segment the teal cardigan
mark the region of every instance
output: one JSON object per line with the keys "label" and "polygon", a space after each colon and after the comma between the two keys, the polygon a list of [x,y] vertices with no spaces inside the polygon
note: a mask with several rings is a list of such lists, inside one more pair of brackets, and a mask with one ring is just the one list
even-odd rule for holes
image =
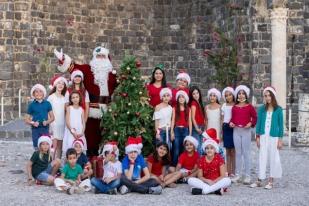
{"label": "teal cardigan", "polygon": [[[283,112],[281,107],[279,106],[277,106],[274,110],[272,114],[271,122],[270,135],[272,137],[277,137],[282,138],[283,136],[283,125],[284,127],[283,118]],[[267,113],[265,105],[262,105],[258,110],[258,115],[256,127],[256,133],[257,135],[261,135],[265,134],[265,127],[266,117]]]}

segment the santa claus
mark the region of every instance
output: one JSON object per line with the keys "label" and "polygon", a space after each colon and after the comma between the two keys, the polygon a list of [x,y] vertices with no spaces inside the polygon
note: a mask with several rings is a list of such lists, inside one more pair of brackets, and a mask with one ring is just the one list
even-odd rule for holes
{"label": "santa claus", "polygon": [[70,57],[62,52],[62,48],[60,52],[55,49],[54,52],[55,55],[59,61],[58,70],[61,72],[69,72],[71,73],[75,70],[80,70],[83,74],[83,83],[85,88],[88,92],[90,101],[89,108],[89,117],[86,126],[85,134],[88,148],[87,152],[88,156],[93,156],[98,155],[98,151],[99,145],[101,141],[101,135],[100,122],[102,115],[102,110],[106,110],[107,104],[111,102],[111,96],[117,84],[116,81],[116,72],[113,68],[109,56],[109,50],[103,47],[96,47],[93,52],[93,57],[89,64],[84,64],[82,65],[74,63]]}

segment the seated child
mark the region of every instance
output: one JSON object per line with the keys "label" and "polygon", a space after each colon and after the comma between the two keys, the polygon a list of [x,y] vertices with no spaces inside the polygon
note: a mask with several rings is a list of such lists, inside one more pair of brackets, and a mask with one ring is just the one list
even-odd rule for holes
{"label": "seated child", "polygon": [[223,195],[223,188],[227,187],[231,184],[231,180],[226,176],[226,170],[223,158],[218,154],[219,150],[217,137],[213,138],[209,138],[205,139],[202,145],[202,148],[206,154],[200,158],[198,165],[198,172],[197,177],[199,178],[192,177],[188,179],[188,184],[193,187],[191,191],[193,195],[205,194],[214,193],[219,195]]}
{"label": "seated child", "polygon": [[199,157],[199,155],[197,151],[196,151],[198,147],[198,142],[194,137],[190,136],[186,136],[184,140],[185,151],[179,156],[178,163],[176,167],[176,171],[172,173],[165,176],[163,186],[169,185],[181,179],[182,182],[187,182],[187,178],[190,177],[195,177],[197,174],[197,165]]}
{"label": "seated child", "polygon": [[[125,194],[129,192],[137,192],[143,194],[161,194],[162,188],[159,183],[156,179],[150,177],[150,174],[144,159],[141,154],[142,145],[142,141],[141,137],[133,138],[135,137],[129,137],[125,149],[126,155],[122,162],[123,175],[121,177],[121,186],[119,190],[121,194]],[[145,174],[141,177],[142,172]]]}
{"label": "seated child", "polygon": [[118,159],[119,151],[116,142],[109,142],[104,145],[102,154],[104,158],[103,163],[104,174],[102,179],[100,178],[93,177],[91,180],[91,184],[95,187],[95,192],[96,194],[100,193],[111,194],[117,194],[117,189],[120,185],[120,179],[122,172],[122,168],[121,163]]}
{"label": "seated child", "polygon": [[83,171],[83,173],[81,176],[81,180],[88,179],[86,178],[91,178],[91,176],[93,173],[92,167],[90,162],[89,162],[87,157],[84,152],[84,143],[82,139],[75,139],[72,146],[76,151],[77,153],[77,164],[78,164],[82,167]]}
{"label": "seated child", "polygon": [[[217,137],[217,133],[216,129],[212,128],[210,128],[208,129],[202,133],[203,138],[208,139],[206,138],[210,138],[215,139],[216,137],[216,141],[219,142],[219,139]],[[218,143],[218,154],[220,154],[223,159],[225,158],[224,149],[225,148],[222,148]]]}
{"label": "seated child", "polygon": [[83,170],[81,166],[77,163],[77,153],[75,149],[73,148],[69,148],[66,153],[67,162],[64,166],[62,170],[61,177],[55,179],[54,183],[58,191],[64,191],[71,195],[72,194],[76,192],[79,193],[86,191],[91,191],[91,186],[89,178],[82,181],[81,180],[81,175],[83,174]]}
{"label": "seated child", "polygon": [[31,185],[34,181],[34,179],[41,183],[48,185],[53,185],[54,181],[54,176],[57,172],[61,164],[61,163],[60,159],[56,159],[52,161],[52,156],[50,150],[51,144],[52,146],[52,141],[50,137],[45,135],[42,135],[38,140],[38,151],[35,151],[32,155],[31,159],[28,161],[27,166],[28,180],[28,184]]}

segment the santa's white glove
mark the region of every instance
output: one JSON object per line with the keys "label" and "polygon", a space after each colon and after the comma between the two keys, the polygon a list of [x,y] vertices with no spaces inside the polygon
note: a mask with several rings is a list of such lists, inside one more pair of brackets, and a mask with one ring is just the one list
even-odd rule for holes
{"label": "santa's white glove", "polygon": [[63,61],[64,59],[64,58],[62,47],[60,51],[61,52],[57,51],[56,47],[54,50],[54,53],[58,60]]}

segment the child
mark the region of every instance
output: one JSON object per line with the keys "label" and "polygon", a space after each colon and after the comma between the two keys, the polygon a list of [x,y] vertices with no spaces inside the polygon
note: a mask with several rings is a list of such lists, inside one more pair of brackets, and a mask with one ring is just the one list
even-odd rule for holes
{"label": "child", "polygon": [[148,168],[152,178],[156,179],[161,185],[163,188],[164,186],[164,182],[167,168],[170,163],[169,152],[169,148],[167,144],[163,142],[159,142],[156,146],[156,148],[155,153],[148,156],[147,161]]}
{"label": "child", "polygon": [[54,176],[57,172],[61,164],[60,159],[56,159],[52,161],[52,157],[50,152],[51,144],[52,146],[52,141],[50,137],[48,136],[41,136],[38,140],[38,151],[35,151],[32,155],[30,160],[27,164],[28,182],[29,186],[33,183],[34,179],[47,185],[53,185],[54,180]]}
{"label": "child", "polygon": [[251,127],[254,127],[256,123],[257,117],[255,109],[250,103],[249,105],[248,99],[250,94],[250,90],[247,86],[243,85],[238,85],[240,86],[236,87],[234,95],[236,99],[236,103],[232,109],[232,117],[230,123],[230,127],[234,128],[233,133],[233,138],[236,154],[236,173],[234,178],[232,178],[232,182],[239,182],[241,178],[242,166],[242,158],[244,158],[245,178],[244,176],[243,183],[246,184],[250,184],[251,179],[250,176],[250,159],[251,131]]}
{"label": "child", "polygon": [[55,179],[54,183],[58,191],[65,191],[70,195],[76,192],[79,193],[86,191],[90,191],[91,187],[90,180],[88,179],[81,181],[81,175],[83,171],[82,167],[78,164],[77,163],[77,153],[75,149],[73,148],[69,148],[66,152],[67,163],[66,163],[62,169],[61,177]]}
{"label": "child", "polygon": [[188,184],[193,187],[191,191],[193,195],[208,194],[214,192],[215,194],[222,195],[223,193],[223,188],[227,187],[231,184],[231,180],[225,176],[226,172],[225,164],[224,163],[224,159],[218,154],[219,150],[218,143],[219,142],[217,138],[206,138],[203,143],[202,147],[206,155],[200,158],[198,165],[198,171],[197,178],[193,177],[188,179]]}
{"label": "child", "polygon": [[188,96],[189,94],[189,88],[188,88],[190,84],[191,80],[189,74],[183,71],[179,72],[179,73],[176,78],[176,89],[175,87],[172,91],[172,102],[171,102],[173,107],[176,106],[177,102],[177,98],[176,95],[178,91],[185,91]]}
{"label": "child", "polygon": [[268,184],[263,188],[268,189],[273,189],[273,182],[274,178],[282,178],[282,169],[280,160],[279,151],[282,147],[282,141],[284,126],[283,119],[283,115],[282,108],[278,104],[276,98],[276,90],[272,87],[266,87],[263,92],[264,100],[265,104],[260,107],[258,111],[258,116],[256,128],[256,142],[259,149],[259,165],[258,180],[254,183],[250,185],[253,188],[262,186],[262,182],[266,177],[266,170],[267,162],[269,161],[270,170]]}
{"label": "child", "polygon": [[213,89],[208,90],[208,99],[210,103],[205,107],[206,115],[206,121],[207,129],[212,128],[216,129],[218,141],[220,139],[219,137],[221,133],[221,108],[219,102],[219,101],[221,97],[221,93],[215,88],[211,88]]}
{"label": "child", "polygon": [[96,188],[95,192],[96,194],[100,193],[111,194],[117,194],[117,189],[120,185],[120,179],[122,172],[122,168],[121,163],[118,159],[119,151],[116,142],[109,142],[104,145],[102,154],[103,152],[104,161],[103,159],[104,174],[102,179],[97,178],[93,177],[91,180],[91,184]]}
{"label": "child", "polygon": [[[71,95],[72,91],[77,91],[80,93],[81,97],[81,105],[80,105],[84,110],[84,119],[85,123],[87,122],[89,111],[89,104],[90,100],[89,99],[89,95],[88,91],[84,88],[83,83],[83,78],[84,78],[83,74],[80,70],[76,70],[71,73],[72,88],[68,88],[69,95],[70,93]],[[69,103],[69,100],[68,101]]]}
{"label": "child", "polygon": [[233,138],[233,128],[229,127],[229,123],[231,119],[232,112],[232,108],[234,105],[234,89],[231,87],[226,87],[222,92],[222,96],[225,102],[222,106],[221,111],[223,124],[222,125],[223,142],[224,146],[226,149],[227,171],[230,177],[233,177],[235,173],[235,152]]}
{"label": "child", "polygon": [[174,106],[172,115],[171,132],[171,139],[173,142],[173,144],[172,165],[175,167],[176,166],[178,161],[178,157],[183,151],[183,142],[185,137],[192,133],[191,111],[188,105],[189,99],[188,95],[185,91],[179,90],[176,94],[177,103],[175,107]]}
{"label": "child", "polygon": [[32,135],[33,146],[35,150],[38,150],[38,141],[39,137],[45,134],[49,134],[49,124],[54,121],[54,117],[51,104],[43,98],[47,97],[46,96],[46,90],[43,85],[39,84],[37,84],[32,87],[31,92],[31,96],[34,100],[29,104],[27,114],[25,118],[25,122],[30,125],[31,125]]}
{"label": "child", "polygon": [[162,141],[168,144],[169,148],[169,151],[171,148],[171,144],[169,139],[170,133],[171,121],[173,108],[169,105],[169,101],[171,100],[172,95],[172,91],[168,88],[163,88],[160,92],[160,97],[162,101],[162,102],[155,107],[155,110],[153,118],[155,120],[156,138],[156,144]]}
{"label": "child", "polygon": [[84,144],[84,148],[85,152],[87,150],[86,141],[84,134],[85,128],[85,124],[84,111],[80,105],[81,105],[82,98],[81,100],[81,95],[80,93],[76,91],[72,91],[69,97],[70,101],[69,102],[70,105],[66,108],[66,125],[63,143],[63,152],[66,152],[67,149],[72,147],[74,139],[82,139],[85,145]]}
{"label": "child", "polygon": [[49,96],[47,99],[51,104],[53,113],[55,117],[55,121],[51,123],[50,128],[53,140],[53,150],[54,148],[53,160],[55,157],[60,158],[61,158],[62,148],[62,143],[65,127],[65,105],[67,101],[65,97],[67,90],[67,81],[64,77],[60,76],[55,76],[51,81],[51,86],[52,88]]}
{"label": "child", "polygon": [[194,137],[190,136],[186,136],[183,143],[185,146],[185,151],[180,155],[177,166],[174,172],[165,176],[163,186],[169,185],[179,180],[182,182],[186,183],[187,182],[187,178],[191,177],[195,177],[197,174],[197,163],[199,158],[199,154],[196,150],[198,147],[198,142]]}
{"label": "child", "polygon": [[[140,137],[136,138],[132,137],[129,137],[125,149],[126,155],[122,162],[123,175],[121,177],[121,186],[119,190],[122,195],[131,192],[137,192],[143,194],[161,194],[163,188],[159,184],[155,179],[150,177],[150,174],[146,164],[143,157],[140,153],[142,148],[142,140]],[[141,177],[142,172],[145,174]]]}
{"label": "child", "polygon": [[87,157],[84,152],[84,143],[82,139],[75,139],[73,142],[73,143],[72,147],[76,150],[77,154],[77,164],[78,164],[82,167],[83,171],[83,173],[81,176],[81,180],[83,180],[89,178],[90,178],[93,173],[93,171],[90,162],[89,162]]}
{"label": "child", "polygon": [[205,112],[203,103],[202,99],[202,95],[200,90],[198,87],[194,86],[192,86],[190,90],[190,96],[189,94],[190,100],[191,111],[192,121],[192,136],[196,138],[198,140],[199,144],[197,151],[198,151],[201,156],[202,153],[202,148],[201,150],[202,140],[202,135],[201,135],[205,128]]}

